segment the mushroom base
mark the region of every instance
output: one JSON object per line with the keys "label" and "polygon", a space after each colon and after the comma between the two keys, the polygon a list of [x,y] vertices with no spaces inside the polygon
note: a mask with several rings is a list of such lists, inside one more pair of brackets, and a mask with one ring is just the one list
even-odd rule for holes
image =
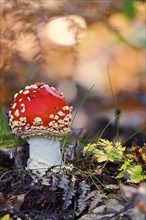
{"label": "mushroom base", "polygon": [[[49,167],[62,165],[63,164],[62,157],[60,149],[60,142],[57,140],[51,140],[47,138],[43,137],[32,137],[28,139],[29,147],[29,157],[26,170],[27,169],[28,171],[29,169],[33,171],[34,172],[39,172],[41,175],[42,176],[45,174]],[[60,168],[58,167],[59,168],[55,168],[51,169],[55,172],[58,172]]]}

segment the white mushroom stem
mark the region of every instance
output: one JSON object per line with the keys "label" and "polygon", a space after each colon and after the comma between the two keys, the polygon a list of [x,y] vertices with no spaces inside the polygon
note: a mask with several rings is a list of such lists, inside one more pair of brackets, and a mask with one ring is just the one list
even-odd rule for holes
{"label": "white mushroom stem", "polygon": [[[47,171],[49,167],[54,166],[58,166],[63,164],[61,151],[60,150],[60,142],[57,140],[53,140],[43,137],[32,137],[28,139],[29,147],[29,157],[27,165],[27,169],[29,169],[33,171],[34,172],[38,171],[42,177],[45,173],[45,171]],[[59,171],[59,168],[54,168],[53,171],[55,172]]]}

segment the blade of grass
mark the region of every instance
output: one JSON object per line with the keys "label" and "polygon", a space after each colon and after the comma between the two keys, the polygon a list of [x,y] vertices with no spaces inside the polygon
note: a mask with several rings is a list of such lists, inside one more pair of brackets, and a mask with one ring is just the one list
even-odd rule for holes
{"label": "blade of grass", "polygon": [[[84,102],[91,92],[94,87],[94,84],[87,92],[83,98],[78,108],[77,109],[75,114],[72,120],[71,127],[74,121],[76,116]],[[62,146],[62,155],[64,151],[64,147],[67,139],[67,135],[64,139]]]}
{"label": "blade of grass", "polygon": [[130,136],[125,140],[123,144],[124,144],[137,134],[145,128],[146,128],[146,125],[136,131]]}
{"label": "blade of grass", "polygon": [[[79,142],[82,144],[83,147],[86,142],[94,132],[93,129],[87,136],[84,140],[83,142]],[[99,133],[99,132],[98,131],[98,133]]]}
{"label": "blade of grass", "polygon": [[88,97],[95,85],[93,85],[87,92],[83,98],[78,108],[77,109],[72,121],[72,125],[73,123],[75,118],[78,113],[86,98]]}
{"label": "blade of grass", "polygon": [[[117,104],[116,98],[114,93],[111,80],[108,66],[107,65],[107,69],[109,81],[112,95],[115,107],[115,112],[116,118],[115,116],[116,121],[116,125],[117,137],[117,142],[119,139],[119,116],[122,114],[118,114],[119,110]],[[123,144],[125,143],[133,137],[143,129],[146,127],[145,125],[144,127],[143,127],[139,129],[135,132],[130,137],[125,140]]]}
{"label": "blade of grass", "polygon": [[[105,127],[100,134],[100,137],[99,135],[98,140],[100,139],[110,124],[114,121],[115,121],[116,117],[118,117],[123,114],[123,113],[124,112],[120,113],[109,121],[109,122]],[[94,142],[97,136],[96,134],[93,140],[93,142]],[[99,133],[99,132],[98,131],[98,133]]]}
{"label": "blade of grass", "polygon": [[119,110],[117,105],[117,101],[113,90],[112,83],[109,71],[109,67],[107,64],[107,70],[109,82],[112,96],[113,101],[115,108],[115,115],[116,117],[115,118],[116,132],[117,141],[119,141],[119,118],[120,114],[118,114]]}

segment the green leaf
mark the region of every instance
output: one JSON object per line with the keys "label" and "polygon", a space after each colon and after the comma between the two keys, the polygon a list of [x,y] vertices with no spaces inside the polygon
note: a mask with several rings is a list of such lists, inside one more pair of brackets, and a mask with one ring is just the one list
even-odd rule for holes
{"label": "green leaf", "polygon": [[23,140],[19,137],[18,137],[14,134],[12,133],[10,128],[9,127],[8,123],[4,118],[2,108],[0,103],[0,148],[7,147],[5,148],[10,148],[15,146],[15,145],[19,143],[24,142],[24,140]]}
{"label": "green leaf", "polygon": [[97,142],[97,144],[89,144],[86,146],[85,146],[83,151],[84,153],[89,152],[96,158],[99,163],[102,162],[106,161],[110,161],[112,162],[116,160],[121,160],[123,159],[123,155],[125,150],[125,147],[122,147],[121,142],[117,142],[114,144],[111,142],[107,140],[103,139],[99,139]]}
{"label": "green leaf", "polygon": [[142,166],[140,165],[133,164],[133,165],[128,168],[130,169],[127,169],[127,172],[130,176],[130,180],[127,181],[129,182],[138,183],[143,180],[146,179],[146,176],[142,174]]}
{"label": "green leaf", "polygon": [[133,163],[133,161],[129,160],[124,162],[119,170],[121,170],[121,171],[116,177],[116,178],[129,177],[125,179],[127,179],[127,182],[139,183],[141,181],[146,179],[146,175],[143,174],[142,166],[138,164]]}
{"label": "green leaf", "polygon": [[118,170],[127,170],[127,168],[130,164],[130,161],[128,160],[126,160],[122,165],[120,169]]}
{"label": "green leaf", "polygon": [[135,18],[136,14],[135,0],[124,0],[123,7],[122,6],[122,11],[128,18],[133,19]]}
{"label": "green leaf", "polygon": [[4,216],[0,217],[0,220],[10,220],[10,214],[5,214]]}
{"label": "green leaf", "polygon": [[105,151],[97,149],[94,151],[94,156],[100,164],[100,162],[102,162],[107,161],[107,154],[103,152]]}
{"label": "green leaf", "polygon": [[124,174],[122,170],[116,177],[117,178],[123,178],[124,176]]}
{"label": "green leaf", "polygon": [[84,153],[92,151],[96,148],[97,145],[95,144],[88,144],[88,145],[84,147],[83,151]]}

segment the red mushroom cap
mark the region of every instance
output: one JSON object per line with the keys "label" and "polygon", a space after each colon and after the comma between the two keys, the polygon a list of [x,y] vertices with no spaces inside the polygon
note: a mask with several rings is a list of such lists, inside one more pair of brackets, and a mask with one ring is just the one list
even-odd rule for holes
{"label": "red mushroom cap", "polygon": [[71,117],[71,112],[72,108],[68,106],[68,104],[63,94],[58,92],[54,87],[50,86],[46,83],[38,83],[33,85],[24,87],[25,88],[14,95],[14,99],[11,106],[9,113],[9,123],[11,128],[13,132],[20,136],[24,138],[34,136],[43,136],[52,138],[56,138],[60,139],[70,132],[71,121],[72,115]]}

